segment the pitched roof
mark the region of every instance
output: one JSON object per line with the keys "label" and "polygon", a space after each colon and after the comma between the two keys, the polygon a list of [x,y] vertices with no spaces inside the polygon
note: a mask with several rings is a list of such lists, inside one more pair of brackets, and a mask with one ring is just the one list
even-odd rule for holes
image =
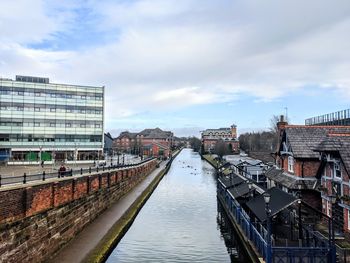
{"label": "pitched roof", "polygon": [[329,133],[350,133],[350,126],[314,126],[292,125],[287,125],[284,131],[284,135],[287,141],[291,147],[294,157],[301,158],[318,158],[319,154],[313,150],[326,138]]}
{"label": "pitched roof", "polygon": [[[275,187],[268,190],[267,191],[271,196],[269,207],[271,211],[271,216],[273,216],[277,214],[281,211],[285,209],[297,201],[297,199],[291,195]],[[265,207],[265,203],[263,195],[261,194],[246,203],[248,207],[256,216],[261,222],[264,222],[267,218]]]}
{"label": "pitched roof", "polygon": [[302,189],[316,189],[319,183],[315,177],[311,177],[303,178],[288,174],[283,169],[279,169],[275,167],[271,167],[265,172],[265,176],[271,180],[272,180],[288,188],[289,189],[298,189],[298,185],[301,181],[302,187]]}
{"label": "pitched roof", "polygon": [[350,134],[342,134],[330,133],[315,149],[315,151],[334,152],[339,152],[341,158],[348,173],[350,173],[350,150],[349,152],[350,146]]}
{"label": "pitched roof", "polygon": [[244,196],[250,193],[250,191],[249,187],[247,183],[242,183],[233,187],[228,190],[236,200],[238,198]]}
{"label": "pitched roof", "polygon": [[120,135],[115,139],[120,139],[124,137],[126,137],[130,139],[132,139],[136,137],[137,133],[132,133],[128,131],[123,131],[125,132],[121,132]]}
{"label": "pitched roof", "polygon": [[172,132],[168,131],[164,131],[159,128],[154,128],[156,129],[145,129],[139,133],[137,134],[145,136],[143,137],[146,138],[150,138],[159,139],[163,138],[163,139],[174,136],[173,135]]}

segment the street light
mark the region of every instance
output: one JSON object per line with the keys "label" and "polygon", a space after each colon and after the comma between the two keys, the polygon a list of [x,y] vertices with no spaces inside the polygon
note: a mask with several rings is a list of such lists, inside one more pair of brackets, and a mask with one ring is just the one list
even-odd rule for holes
{"label": "street light", "polygon": [[302,243],[303,236],[302,229],[302,225],[301,210],[301,205],[302,201],[300,199],[297,201],[298,205],[298,223],[299,227],[298,231],[299,235],[299,247]]}
{"label": "street light", "polygon": [[336,254],[335,237],[335,223],[334,218],[335,214],[334,211],[336,209],[333,209],[335,204],[336,204],[337,196],[332,194],[332,195],[329,196],[330,202],[331,200],[332,208],[332,214],[330,218],[331,226],[330,231],[331,229],[331,241],[332,247],[331,258],[331,262],[336,262]]}
{"label": "street light", "polygon": [[263,195],[265,203],[265,208],[267,219],[267,241],[266,239],[267,244],[266,261],[266,263],[271,263],[272,261],[271,241],[271,220],[270,218],[271,212],[269,204],[270,204],[271,195],[269,193],[265,192],[264,193]]}
{"label": "street light", "polygon": [[252,182],[247,180],[246,182],[248,185],[249,192],[252,198],[254,197],[254,193],[253,184]]}

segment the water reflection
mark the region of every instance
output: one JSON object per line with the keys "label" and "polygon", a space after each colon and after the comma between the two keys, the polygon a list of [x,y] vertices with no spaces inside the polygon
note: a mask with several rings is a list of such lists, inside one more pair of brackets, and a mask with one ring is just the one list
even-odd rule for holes
{"label": "water reflection", "polygon": [[219,202],[220,201],[216,201],[218,202],[217,221],[220,231],[226,245],[228,254],[230,255],[231,261],[231,262],[242,263],[248,263],[252,262],[249,258],[249,257],[244,250],[244,249],[238,238],[233,226],[227,215]]}
{"label": "water reflection", "polygon": [[199,155],[185,148],[174,161],[168,173],[162,180],[154,192],[140,212],[129,230],[110,256],[107,262],[231,262],[231,258],[237,259],[234,255],[232,247],[230,247],[230,256],[225,245],[225,231],[221,233],[222,226],[217,223],[216,179],[214,169],[208,164],[200,159]]}

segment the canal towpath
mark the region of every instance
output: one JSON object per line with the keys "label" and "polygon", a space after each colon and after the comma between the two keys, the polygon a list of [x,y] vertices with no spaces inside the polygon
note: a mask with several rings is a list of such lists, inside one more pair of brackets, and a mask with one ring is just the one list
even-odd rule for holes
{"label": "canal towpath", "polygon": [[100,242],[112,231],[114,226],[125,214],[128,210],[152,183],[156,178],[166,167],[166,162],[161,162],[159,168],[155,169],[152,173],[148,175],[145,179],[98,217],[89,225],[85,228],[72,240],[56,254],[50,262],[57,263],[65,262],[65,263],[88,262],[92,260],[90,259],[95,248],[99,246]]}

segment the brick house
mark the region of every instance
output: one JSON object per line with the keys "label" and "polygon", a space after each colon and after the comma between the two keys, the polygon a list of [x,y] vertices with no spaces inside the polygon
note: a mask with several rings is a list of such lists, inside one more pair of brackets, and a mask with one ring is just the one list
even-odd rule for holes
{"label": "brick house", "polygon": [[123,133],[122,131],[118,137],[114,139],[113,144],[113,148],[119,152],[132,152],[132,150],[136,148],[140,142],[140,140],[136,133],[132,133],[128,131],[124,131]]}
{"label": "brick house", "polygon": [[142,146],[144,149],[144,154],[148,155],[157,156],[170,157],[173,144],[173,133],[169,131],[164,131],[159,128],[154,128],[156,129],[146,129],[137,134],[140,136]]}
{"label": "brick house", "polygon": [[277,186],[285,191],[296,195],[300,193],[303,200],[318,210],[322,210],[321,194],[319,190],[321,175],[320,177],[321,163],[319,153],[314,151],[327,136],[330,133],[336,131],[350,131],[350,126],[318,126],[290,125],[282,119],[278,124],[279,134],[279,140],[278,149],[275,154],[276,160],[276,166],[269,169],[266,173],[268,187]]}
{"label": "brick house", "polygon": [[[320,143],[316,150],[320,155],[321,163],[320,167],[321,185],[322,211],[329,216],[333,217],[335,223],[335,227],[339,232],[343,231],[349,233],[350,231],[350,185],[349,181],[350,177],[350,127],[348,133],[342,133],[330,132],[326,138]],[[332,204],[332,195],[335,202]]]}
{"label": "brick house", "polygon": [[208,129],[202,131],[201,136],[202,143],[204,151],[207,152],[213,152],[218,141],[222,140],[230,151],[232,153],[240,153],[239,142],[237,139],[237,126],[233,124],[230,128]]}
{"label": "brick house", "polygon": [[143,155],[152,156],[159,156],[168,157],[171,155],[171,151],[173,144],[173,133],[169,131],[164,131],[159,128],[153,129],[145,129],[138,133],[133,133],[126,131],[121,133],[114,141],[114,148],[118,151],[123,152],[127,152],[137,154],[143,153]]}

